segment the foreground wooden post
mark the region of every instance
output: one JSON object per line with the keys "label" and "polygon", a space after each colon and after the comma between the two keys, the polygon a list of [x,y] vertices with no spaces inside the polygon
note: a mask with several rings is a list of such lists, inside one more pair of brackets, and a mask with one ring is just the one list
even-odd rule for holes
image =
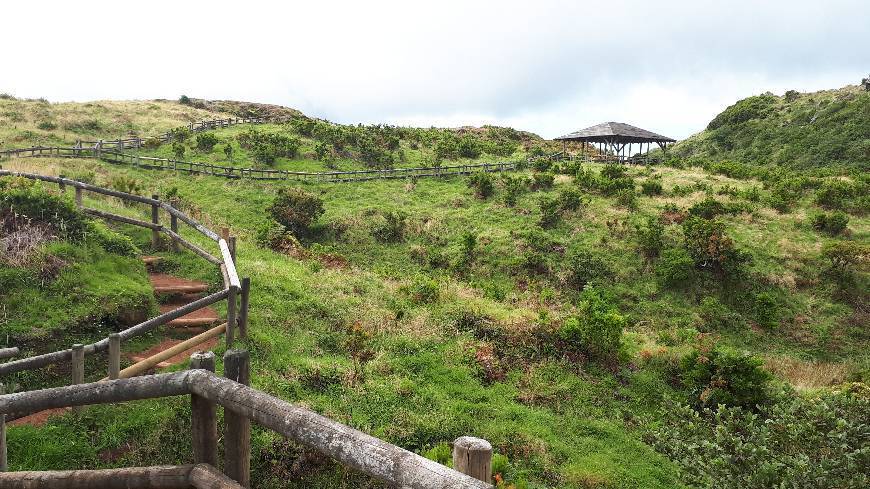
{"label": "foreground wooden post", "polygon": [[249,305],[250,283],[250,277],[244,277],[241,281],[241,289],[240,308],[238,322],[239,337],[243,340],[247,339],[248,313]]}
{"label": "foreground wooden post", "polygon": [[121,338],[119,333],[113,333],[108,336],[109,341],[108,352],[109,352],[108,367],[108,377],[111,381],[119,378],[120,366],[120,352]]}
{"label": "foreground wooden post", "polygon": [[[8,470],[7,451],[6,437],[5,414],[0,414],[0,472],[4,472]],[[0,382],[0,395],[5,394],[5,386]]]}
{"label": "foreground wooden post", "polygon": [[[159,224],[159,205],[156,204],[152,204],[152,211],[151,220],[153,224]],[[156,229],[152,229],[152,248],[157,249],[159,242],[159,231]],[[159,196],[155,194],[151,196],[153,200],[158,200]]]}
{"label": "foreground wooden post", "polygon": [[[250,487],[250,419],[226,409],[224,409],[224,449],[225,453],[224,464],[224,473],[244,487]],[[250,382],[250,360],[248,350],[228,350],[224,356],[224,377],[247,386]]]}
{"label": "foreground wooden post", "polygon": [[225,337],[226,335],[226,347],[231,349],[235,339],[235,332],[237,324],[237,310],[236,308],[237,288],[233,286],[230,286],[228,291],[227,302],[227,319]]}
{"label": "foreground wooden post", "polygon": [[[178,225],[177,218],[175,214],[170,214],[170,228],[173,233],[176,234],[178,233]],[[171,243],[171,251],[176,253],[179,252],[179,244],[177,239],[173,235]],[[177,204],[174,201],[173,204]],[[175,207],[175,205],[172,206]]]}
{"label": "foreground wooden post", "polygon": [[[194,463],[205,463],[216,467],[218,456],[217,447],[218,439],[216,405],[204,398],[195,394],[191,394],[191,407],[192,445],[194,457]],[[215,372],[215,359],[214,352],[197,352],[191,355],[190,364],[190,369],[204,369],[211,372]]]}
{"label": "foreground wooden post", "polygon": [[457,438],[454,442],[453,457],[453,462],[455,470],[487,483],[491,483],[492,473],[492,447],[490,443],[483,439],[466,436]]}
{"label": "foreground wooden post", "polygon": [[75,187],[75,201],[77,208],[81,208],[83,204],[83,190],[79,187]]}
{"label": "foreground wooden post", "polygon": [[[66,193],[65,192],[66,187],[64,182],[63,181],[59,181],[61,182],[58,182],[60,192],[62,193]],[[67,178],[64,176],[66,175],[61,174],[60,174],[57,176],[61,179]]]}
{"label": "foreground wooden post", "polygon": [[236,261],[236,237],[234,236],[230,236],[228,240],[228,245],[234,264]]}
{"label": "foreground wooden post", "polygon": [[[72,374],[71,385],[75,385],[84,383],[84,344],[74,344],[72,347],[71,366]],[[75,413],[81,412],[81,407],[76,406],[72,408]]]}

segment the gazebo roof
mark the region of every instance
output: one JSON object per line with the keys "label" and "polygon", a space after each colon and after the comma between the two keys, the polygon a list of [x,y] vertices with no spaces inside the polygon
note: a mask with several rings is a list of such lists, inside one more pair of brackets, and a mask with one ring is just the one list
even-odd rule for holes
{"label": "gazebo roof", "polygon": [[639,142],[655,142],[660,143],[675,142],[676,140],[628,124],[617,122],[607,122],[593,126],[556,138],[556,140],[571,141],[596,142],[635,143]]}

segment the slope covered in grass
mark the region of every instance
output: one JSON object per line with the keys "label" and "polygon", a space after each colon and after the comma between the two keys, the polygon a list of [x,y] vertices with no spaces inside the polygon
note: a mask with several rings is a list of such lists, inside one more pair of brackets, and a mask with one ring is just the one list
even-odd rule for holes
{"label": "slope covered in grass", "polygon": [[779,165],[791,168],[856,167],[866,170],[870,167],[870,93],[858,86],[847,86],[840,89],[806,93],[791,91],[780,97],[768,93],[740,100],[715,117],[702,132],[682,141],[673,147],[673,152],[682,157],[696,157],[715,160],[733,160],[755,165]]}

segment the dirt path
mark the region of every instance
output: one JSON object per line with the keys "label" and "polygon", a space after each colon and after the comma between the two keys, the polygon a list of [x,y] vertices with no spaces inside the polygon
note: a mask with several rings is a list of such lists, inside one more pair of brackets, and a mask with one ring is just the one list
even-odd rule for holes
{"label": "dirt path", "polygon": [[[168,298],[159,306],[161,314],[185,305],[202,297],[202,293],[206,292],[208,288],[207,284],[154,271],[154,266],[160,262],[160,257],[145,256],[141,257],[149,270],[149,278],[156,296]],[[189,337],[204,331],[220,321],[217,312],[211,307],[206,307],[169,322],[165,327],[172,336],[184,336]],[[194,352],[212,350],[219,342],[219,338],[214,338],[204,343],[180,353],[157,365],[155,370],[185,363]],[[8,422],[9,426],[29,425],[34,426],[41,426],[52,416],[66,412],[71,408],[58,408],[39,412]],[[133,362],[137,362],[168,349],[184,341],[183,339],[165,338],[158,344],[144,351],[126,354],[127,358]]]}

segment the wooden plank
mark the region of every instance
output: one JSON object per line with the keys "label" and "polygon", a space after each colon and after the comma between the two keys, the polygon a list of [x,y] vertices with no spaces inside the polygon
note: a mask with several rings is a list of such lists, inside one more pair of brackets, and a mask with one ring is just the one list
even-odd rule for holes
{"label": "wooden plank", "polygon": [[[161,362],[203,343],[224,333],[227,325],[224,323],[209,330],[188,339],[172,347],[140,361],[120,371],[119,376],[121,379],[133,377],[149,370]],[[102,380],[109,380],[107,378]]]}
{"label": "wooden plank", "polygon": [[202,463],[194,466],[189,475],[188,482],[197,489],[243,489],[243,486],[221,473],[212,465]]}
{"label": "wooden plank", "polygon": [[82,208],[81,210],[86,213],[92,215],[106,219],[113,220],[129,224],[147,228],[157,231],[162,227],[158,224],[156,225],[150,222],[111,213],[91,208]]}
{"label": "wooden plank", "polygon": [[197,245],[187,240],[176,233],[164,228],[163,231],[173,239],[206,260],[216,265],[221,265],[222,261],[218,258],[212,255]]}
{"label": "wooden plank", "polygon": [[20,353],[18,347],[12,347],[8,348],[0,348],[0,359],[6,359],[11,358],[16,356]]}
{"label": "wooden plank", "polygon": [[226,265],[227,273],[231,288],[240,289],[240,283],[234,262],[227,241],[221,238],[218,242],[222,256],[224,265]]}

